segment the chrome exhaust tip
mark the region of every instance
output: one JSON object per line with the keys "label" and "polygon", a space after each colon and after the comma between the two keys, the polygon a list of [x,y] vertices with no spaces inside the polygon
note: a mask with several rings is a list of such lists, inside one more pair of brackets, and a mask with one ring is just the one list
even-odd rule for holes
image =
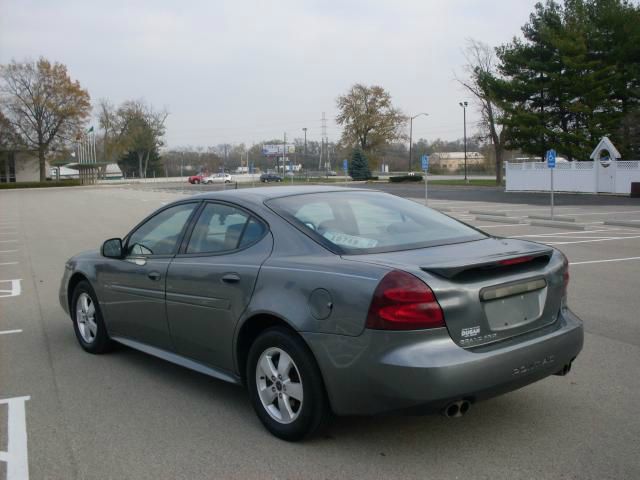
{"label": "chrome exhaust tip", "polygon": [[469,410],[471,406],[471,402],[467,400],[460,400],[452,402],[443,409],[443,415],[448,418],[456,418],[461,417],[466,414]]}

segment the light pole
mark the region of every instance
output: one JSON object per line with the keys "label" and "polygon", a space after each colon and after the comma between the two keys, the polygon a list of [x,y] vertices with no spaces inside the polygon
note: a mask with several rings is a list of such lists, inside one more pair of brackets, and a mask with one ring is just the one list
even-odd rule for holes
{"label": "light pole", "polygon": [[307,153],[307,127],[303,127],[302,129],[304,132],[304,154],[303,163],[305,166],[306,169]]}
{"label": "light pole", "polygon": [[409,160],[409,170],[411,173],[412,169],[412,123],[414,119],[421,115],[428,116],[428,113],[420,113],[410,117],[410,139]]}
{"label": "light pole", "polygon": [[459,102],[459,104],[463,109],[463,121],[464,143],[464,177],[465,183],[468,183],[467,172],[467,150],[466,127],[466,109],[468,105],[468,101]]}

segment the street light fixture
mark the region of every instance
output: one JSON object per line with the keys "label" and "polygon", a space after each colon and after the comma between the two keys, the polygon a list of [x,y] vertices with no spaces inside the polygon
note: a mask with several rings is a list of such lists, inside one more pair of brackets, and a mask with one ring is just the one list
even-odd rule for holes
{"label": "street light fixture", "polygon": [[464,177],[465,183],[468,183],[467,172],[467,149],[466,126],[466,109],[468,105],[468,101],[459,102],[459,104],[463,109],[463,120],[464,142]]}
{"label": "street light fixture", "polygon": [[411,173],[412,169],[412,123],[414,119],[422,115],[426,116],[430,115],[427,113],[420,113],[410,117],[410,141],[409,162],[409,170]]}

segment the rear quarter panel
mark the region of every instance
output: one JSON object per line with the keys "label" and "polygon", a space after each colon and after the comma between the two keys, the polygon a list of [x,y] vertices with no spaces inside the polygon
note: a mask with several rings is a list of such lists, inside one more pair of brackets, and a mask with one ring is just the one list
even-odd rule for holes
{"label": "rear quarter panel", "polygon": [[[338,256],[331,254],[322,254],[314,256],[292,256],[271,258],[262,266],[250,305],[245,313],[244,318],[250,318],[258,314],[270,314],[283,319],[298,331],[336,334],[354,336],[361,334],[364,328],[367,314],[372,295],[379,281],[389,269],[384,267],[346,262]],[[316,296],[312,294],[319,288],[328,292],[330,306],[327,318],[317,319],[312,312],[312,304],[316,302]]]}

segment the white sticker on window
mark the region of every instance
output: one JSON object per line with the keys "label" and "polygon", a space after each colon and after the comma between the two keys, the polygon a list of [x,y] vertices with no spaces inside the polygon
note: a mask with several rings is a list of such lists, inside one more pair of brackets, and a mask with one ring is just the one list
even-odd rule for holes
{"label": "white sticker on window", "polygon": [[351,248],[373,248],[378,245],[378,241],[374,239],[370,239],[362,237],[354,236],[339,232],[328,231],[323,234],[323,236],[334,244]]}

